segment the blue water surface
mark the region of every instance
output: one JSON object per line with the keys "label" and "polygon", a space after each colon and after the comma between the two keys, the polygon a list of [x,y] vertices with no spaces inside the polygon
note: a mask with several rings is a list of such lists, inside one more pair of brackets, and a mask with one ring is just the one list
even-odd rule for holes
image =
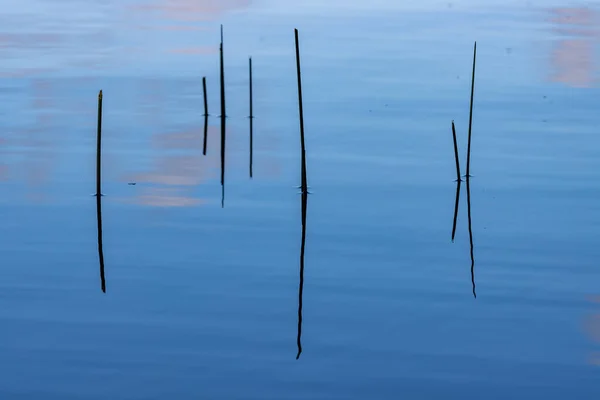
{"label": "blue water surface", "polygon": [[[600,274],[596,238],[600,237],[600,167],[598,63],[600,6],[589,3],[434,1],[411,3],[383,0],[333,2],[141,0],[95,2],[25,0],[9,5],[0,18],[0,316],[0,398],[15,399],[596,399],[600,394]],[[300,358],[297,354],[301,234],[300,153],[294,27],[300,31],[308,183]],[[469,185],[461,183],[455,241],[451,240],[456,190],[451,121],[456,123],[462,175],[466,166],[473,43],[477,40],[477,54]],[[96,184],[96,127],[98,90],[103,89],[102,231],[106,294],[101,291],[98,246]],[[224,26],[227,132],[225,186],[221,187],[219,68],[219,24]],[[249,179],[248,59],[253,56],[253,178]],[[203,156],[202,76],[208,80],[207,154]]]}

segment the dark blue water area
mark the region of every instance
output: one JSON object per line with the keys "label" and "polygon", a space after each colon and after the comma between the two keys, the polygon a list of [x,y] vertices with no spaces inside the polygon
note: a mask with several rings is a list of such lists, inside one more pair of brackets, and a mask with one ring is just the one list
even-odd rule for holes
{"label": "dark blue water area", "polygon": [[[0,78],[0,354],[0,397],[10,399],[161,399],[165,398],[264,399],[463,399],[598,398],[599,349],[597,239],[600,232],[597,84],[581,82],[582,70],[548,78],[553,51],[564,44],[544,8],[519,6],[473,7],[460,3],[413,10],[380,0],[370,9],[353,1],[345,10],[309,2],[287,6],[280,2],[228,2],[223,13],[152,3],[153,20],[141,11],[107,2],[95,18],[114,28],[96,48],[68,42],[87,56],[102,55],[102,70],[72,64],[69,57],[35,52],[38,64],[63,64],[63,68]],[[300,150],[293,30],[300,28],[308,179],[300,357],[297,348],[301,237]],[[461,183],[455,241],[451,240],[457,188],[451,122],[456,122],[461,168],[465,174],[473,41],[478,41],[470,181]],[[95,187],[97,95],[103,89],[102,240],[106,293],[101,292]],[[225,23],[227,130],[225,185],[221,187],[218,25]],[[253,179],[249,179],[248,56],[254,57]],[[202,75],[208,83],[207,155],[203,155]],[[192,23],[181,15],[197,16],[202,30],[178,30]],[[75,29],[93,33],[98,26],[84,19]],[[110,23],[102,15],[114,13],[129,26]],[[596,46],[594,39],[574,35],[575,39]]]}

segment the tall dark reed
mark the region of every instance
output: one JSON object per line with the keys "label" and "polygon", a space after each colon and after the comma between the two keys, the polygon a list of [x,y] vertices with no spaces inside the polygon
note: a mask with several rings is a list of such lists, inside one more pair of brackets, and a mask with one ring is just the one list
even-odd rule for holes
{"label": "tall dark reed", "polygon": [[204,116],[208,116],[209,115],[208,113],[207,94],[206,81],[206,77],[204,77],[202,78],[203,88],[203,92],[204,110]]}
{"label": "tall dark reed", "polygon": [[226,116],[225,97],[225,86],[224,67],[223,54],[224,50],[223,39],[223,27],[221,24],[221,32],[220,55],[220,79],[221,109],[221,184],[224,185],[225,177],[225,154],[226,132],[226,124],[225,120]]}
{"label": "tall dark reed", "polygon": [[303,112],[302,93],[300,57],[298,31],[299,30],[295,29],[295,44],[296,54],[297,74],[298,88],[299,110],[300,128],[301,150],[301,189],[303,193],[308,191],[307,187],[306,160],[304,129]]}
{"label": "tall dark reed", "polygon": [[454,121],[452,121],[452,128],[453,138],[454,150],[456,167],[457,179],[458,182],[462,181],[461,180],[460,171],[459,158],[457,142],[455,127]]}
{"label": "tall dark reed", "polygon": [[253,91],[252,68],[252,59],[250,56],[249,61],[249,122],[250,126],[249,145],[249,175],[251,179],[253,176],[253,117],[254,119],[253,112]]}
{"label": "tall dark reed", "polygon": [[470,166],[471,144],[472,122],[473,107],[474,91],[476,56],[476,41],[474,45],[473,63],[472,74],[472,81],[470,103],[469,125],[468,132],[468,142],[467,157],[466,178],[470,177]]}
{"label": "tall dark reed", "polygon": [[101,287],[102,292],[106,292],[103,249],[102,240],[102,229],[101,206],[101,199],[102,195],[101,188],[101,147],[102,113],[102,106],[103,94],[101,89],[98,95],[98,110],[97,133],[96,183],[96,193],[97,211],[98,249],[100,269]]}
{"label": "tall dark reed", "polygon": [[98,95],[97,133],[97,146],[96,169],[96,196],[101,196],[101,141],[102,119],[102,108],[103,94],[101,89]]}

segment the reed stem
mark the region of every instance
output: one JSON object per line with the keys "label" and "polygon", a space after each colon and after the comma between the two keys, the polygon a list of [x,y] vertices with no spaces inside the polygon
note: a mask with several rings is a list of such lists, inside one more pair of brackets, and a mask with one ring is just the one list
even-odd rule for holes
{"label": "reed stem", "polygon": [[97,118],[98,116],[97,125],[97,143],[96,182],[96,196],[101,196],[101,141],[102,119],[102,108],[103,94],[101,89],[98,95],[98,113]]}
{"label": "reed stem", "polygon": [[253,117],[254,119],[253,112],[253,91],[252,68],[252,59],[250,56],[249,61],[249,117],[250,121],[249,150],[249,175],[251,179],[253,176]]}
{"label": "reed stem", "polygon": [[300,55],[299,46],[298,29],[295,29],[295,42],[296,54],[297,74],[298,88],[299,110],[300,128],[301,150],[301,188],[302,192],[307,192],[306,159],[304,130],[303,111],[302,95],[301,78]]}
{"label": "reed stem", "polygon": [[454,121],[452,121],[452,126],[453,140],[455,157],[457,180],[459,183],[461,180],[460,171],[459,158],[457,142],[455,127]]}
{"label": "reed stem", "polygon": [[224,185],[225,177],[225,155],[226,133],[226,124],[225,120],[226,116],[225,95],[225,88],[224,65],[224,58],[223,54],[224,50],[223,39],[223,27],[221,24],[221,32],[220,55],[220,83],[221,105],[221,184]]}
{"label": "reed stem", "polygon": [[204,116],[208,116],[208,111],[207,96],[206,81],[206,77],[203,77],[202,79],[203,87],[203,91],[204,109]]}
{"label": "reed stem", "polygon": [[470,103],[469,123],[468,132],[468,142],[467,157],[466,178],[470,177],[470,166],[471,144],[472,122],[474,91],[475,74],[476,60],[476,41],[474,45],[473,63],[472,74],[472,81]]}

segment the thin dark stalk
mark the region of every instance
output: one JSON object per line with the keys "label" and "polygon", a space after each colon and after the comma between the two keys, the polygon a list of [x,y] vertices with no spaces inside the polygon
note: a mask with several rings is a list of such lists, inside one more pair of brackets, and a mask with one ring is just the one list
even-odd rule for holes
{"label": "thin dark stalk", "polygon": [[96,168],[96,196],[101,196],[101,145],[102,111],[102,103],[103,97],[102,90],[100,90],[98,96],[98,113],[97,118],[98,116],[97,125],[97,159]]}
{"label": "thin dark stalk", "polygon": [[470,185],[470,179],[467,177],[466,181],[467,195],[468,224],[469,235],[470,243],[471,270],[472,290],[474,296],[476,299],[476,289],[474,269],[475,262],[474,257],[474,249],[472,229],[471,212],[471,208]]}
{"label": "thin dark stalk", "polygon": [[204,127],[203,146],[203,155],[206,155],[207,149],[207,137],[208,119],[208,115],[205,115],[204,118]]}
{"label": "thin dark stalk", "polygon": [[224,75],[223,44],[223,27],[221,24],[221,33],[220,56],[220,83],[221,105],[221,185],[224,185],[225,181],[225,158],[226,128],[226,124],[225,120],[226,116],[225,99],[225,79]]}
{"label": "thin dark stalk", "polygon": [[297,74],[298,87],[299,109],[300,128],[301,148],[301,189],[303,193],[307,191],[307,182],[305,148],[304,126],[303,115],[302,91],[301,84],[301,76],[300,57],[299,46],[298,31],[299,30],[295,29],[295,44],[296,52]]}
{"label": "thin dark stalk", "polygon": [[453,221],[452,236],[452,242],[454,242],[456,230],[458,213],[459,208],[460,190],[462,181],[458,179],[457,184],[455,199],[455,204]]}
{"label": "thin dark stalk", "polygon": [[455,127],[454,121],[452,121],[452,126],[453,140],[455,157],[457,180],[459,183],[461,180],[460,171],[459,158],[457,142]]}
{"label": "thin dark stalk", "polygon": [[249,61],[249,117],[252,118],[253,116],[253,93],[252,64],[252,59],[250,56]]}
{"label": "thin dark stalk", "polygon": [[101,200],[102,196],[96,196],[97,208],[97,225],[98,235],[97,239],[98,243],[98,249],[100,269],[101,288],[102,292],[106,293],[105,269],[104,268],[103,244],[102,239],[102,221]]}
{"label": "thin dark stalk", "polygon": [[308,192],[304,191],[302,194],[302,234],[301,239],[300,262],[299,285],[298,318],[297,343],[298,350],[296,358],[298,360],[302,352],[301,336],[302,332],[302,317],[303,297],[304,275],[304,268],[306,233],[306,226],[307,204]]}
{"label": "thin dark stalk", "polygon": [[476,56],[476,43],[475,41],[474,48],[472,78],[471,94],[470,103],[469,125],[468,132],[468,142],[467,157],[466,178],[470,177],[470,166],[471,144],[472,120],[473,109],[474,89],[475,76]]}
{"label": "thin dark stalk", "polygon": [[250,56],[249,61],[249,112],[250,128],[249,159],[249,173],[251,179],[253,176],[253,117],[253,98],[252,63],[252,59]]}
{"label": "thin dark stalk", "polygon": [[106,287],[104,265],[104,261],[102,239],[102,228],[101,205],[101,199],[102,195],[101,190],[101,134],[102,112],[102,106],[103,94],[101,89],[98,95],[98,110],[97,133],[97,155],[96,188],[97,214],[98,245],[98,249],[100,269],[101,287],[102,292],[106,293]]}
{"label": "thin dark stalk", "polygon": [[208,113],[207,94],[206,81],[206,77],[203,77],[202,79],[203,87],[203,91],[204,109],[204,116],[208,116],[209,115]]}

